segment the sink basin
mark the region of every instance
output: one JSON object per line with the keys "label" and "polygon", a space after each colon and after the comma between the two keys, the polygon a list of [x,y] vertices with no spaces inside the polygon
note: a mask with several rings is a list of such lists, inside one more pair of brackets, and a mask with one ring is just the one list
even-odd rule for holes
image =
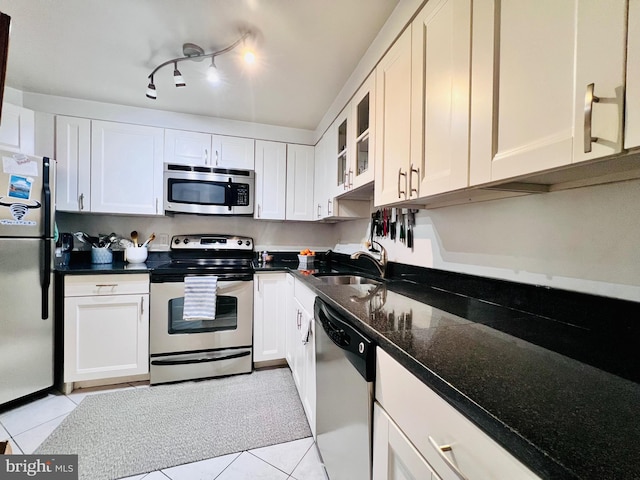
{"label": "sink basin", "polygon": [[316,275],[316,277],[324,283],[328,285],[354,285],[365,284],[378,285],[382,283],[381,281],[366,277],[355,275]]}

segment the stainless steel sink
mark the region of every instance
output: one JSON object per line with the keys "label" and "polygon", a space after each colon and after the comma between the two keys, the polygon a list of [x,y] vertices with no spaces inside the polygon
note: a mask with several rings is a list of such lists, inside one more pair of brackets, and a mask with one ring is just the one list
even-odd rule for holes
{"label": "stainless steel sink", "polygon": [[366,277],[355,275],[339,275],[315,275],[319,280],[328,285],[354,285],[365,284],[378,285],[382,283],[381,281],[374,279]]}

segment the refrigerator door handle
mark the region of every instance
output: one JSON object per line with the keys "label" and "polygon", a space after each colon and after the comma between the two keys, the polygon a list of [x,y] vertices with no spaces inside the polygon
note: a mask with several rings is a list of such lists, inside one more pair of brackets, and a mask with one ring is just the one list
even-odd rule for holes
{"label": "refrigerator door handle", "polygon": [[51,227],[52,205],[50,178],[50,158],[43,157],[43,243],[44,250],[41,283],[42,307],[42,313],[41,317],[44,321],[49,318],[49,295],[52,255],[51,240]]}

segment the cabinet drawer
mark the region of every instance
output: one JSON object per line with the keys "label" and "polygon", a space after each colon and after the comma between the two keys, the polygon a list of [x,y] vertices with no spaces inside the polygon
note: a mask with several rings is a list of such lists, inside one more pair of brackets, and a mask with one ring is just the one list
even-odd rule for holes
{"label": "cabinet drawer", "polygon": [[[443,458],[444,454],[462,474],[471,480],[482,479],[537,479],[538,477],[459,412],[386,353],[378,348],[377,355],[376,399],[390,416],[443,480],[460,480],[451,467]],[[436,447],[448,445],[451,449],[445,453]]]}
{"label": "cabinet drawer", "polygon": [[299,301],[301,305],[309,314],[313,315],[314,309],[314,304],[316,296],[315,292],[308,287],[299,279],[295,279],[294,292],[295,298]]}
{"label": "cabinet drawer", "polygon": [[67,275],[64,280],[65,292],[65,297],[78,296],[112,295],[121,294],[142,294],[149,293],[149,276],[146,274],[111,274],[107,275]]}

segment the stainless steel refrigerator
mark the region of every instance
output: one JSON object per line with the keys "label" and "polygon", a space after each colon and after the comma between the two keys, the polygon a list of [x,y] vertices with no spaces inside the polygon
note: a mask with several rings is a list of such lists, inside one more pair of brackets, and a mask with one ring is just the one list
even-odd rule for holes
{"label": "stainless steel refrigerator", "polygon": [[55,163],[47,158],[28,156],[0,150],[0,405],[53,386],[54,364],[53,352],[54,344],[53,272],[54,192]]}

